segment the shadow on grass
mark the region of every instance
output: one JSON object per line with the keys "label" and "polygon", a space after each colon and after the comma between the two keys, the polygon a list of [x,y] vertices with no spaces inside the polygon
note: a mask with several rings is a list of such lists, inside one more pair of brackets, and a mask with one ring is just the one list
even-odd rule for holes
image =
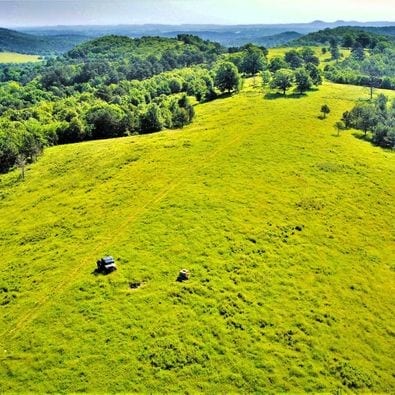
{"label": "shadow on grass", "polygon": [[353,132],[352,135],[358,139],[364,141],[369,142],[373,145],[375,145],[372,140],[370,136],[361,132]]}
{"label": "shadow on grass", "polygon": [[286,95],[283,94],[279,92],[272,93],[274,92],[269,92],[264,95],[264,98],[268,100],[287,99],[299,99],[307,96],[304,92],[303,94],[297,93],[293,93]]}
{"label": "shadow on grass", "polygon": [[358,139],[366,142],[370,143],[372,146],[381,148],[384,151],[393,153],[394,151],[394,149],[390,147],[381,146],[373,141],[371,134],[367,133],[366,135],[362,132],[354,131],[356,132],[352,132],[352,135]]}
{"label": "shadow on grass", "polygon": [[232,97],[235,93],[238,93],[236,92],[227,92],[223,93],[217,96],[214,100],[218,100],[225,99]]}

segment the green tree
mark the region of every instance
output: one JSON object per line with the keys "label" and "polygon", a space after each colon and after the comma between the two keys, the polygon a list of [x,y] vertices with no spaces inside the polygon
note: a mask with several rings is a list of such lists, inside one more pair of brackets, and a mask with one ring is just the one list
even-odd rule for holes
{"label": "green tree", "polygon": [[296,86],[300,94],[308,90],[312,87],[313,83],[311,78],[308,72],[305,68],[297,68],[294,73]]}
{"label": "green tree", "polygon": [[263,52],[260,48],[250,45],[243,52],[243,56],[241,65],[241,69],[245,74],[255,76],[258,72],[264,70],[266,63],[265,57]]}
{"label": "green tree", "polygon": [[373,57],[372,57],[365,59],[362,64],[361,69],[364,74],[368,76],[366,81],[369,88],[370,94],[370,98],[371,100],[373,96],[373,92],[374,88],[378,87],[380,83],[380,77],[382,74],[382,70],[384,66]]}
{"label": "green tree", "polygon": [[286,95],[286,91],[290,88],[292,87],[293,83],[294,75],[292,71],[287,69],[281,69],[277,71],[276,71],[270,84],[270,87],[274,89],[278,89],[282,91],[284,96]]}
{"label": "green tree", "polygon": [[141,124],[143,131],[159,131],[163,128],[164,124],[164,120],[161,113],[160,107],[155,103],[150,103],[147,107],[145,112],[143,113],[142,120]]}
{"label": "green tree", "polygon": [[362,61],[365,57],[364,49],[362,45],[358,42],[355,42],[351,50],[351,54],[353,58],[359,61]]}
{"label": "green tree", "polygon": [[261,74],[262,80],[262,87],[264,88],[270,85],[271,77],[271,73],[267,70],[263,70]]}
{"label": "green tree", "polygon": [[104,103],[92,107],[86,112],[85,118],[88,130],[92,138],[107,138],[122,136],[126,131],[125,122],[125,114],[117,105]]}
{"label": "green tree", "polygon": [[295,69],[301,67],[303,64],[303,60],[302,58],[296,50],[291,50],[287,52],[286,51],[284,59],[292,69]]}
{"label": "green tree", "polygon": [[330,51],[332,60],[336,60],[340,59],[341,55],[338,44],[337,43],[335,40],[332,40],[330,44]]}
{"label": "green tree", "polygon": [[269,68],[270,72],[274,73],[279,70],[281,69],[285,69],[289,66],[288,65],[283,58],[279,57],[275,57],[273,58],[272,58],[269,64]]}
{"label": "green tree", "polygon": [[27,159],[25,155],[23,154],[19,154],[16,159],[16,166],[20,169],[21,173],[21,179],[24,180],[25,178],[25,168],[27,163]]}
{"label": "green tree", "polygon": [[320,62],[318,57],[317,57],[312,49],[308,47],[304,47],[300,52],[300,55],[303,59],[306,64],[312,64],[316,66],[318,66]]}
{"label": "green tree", "polygon": [[377,123],[377,115],[374,106],[367,104],[358,104],[350,111],[351,127],[358,129],[363,131],[365,136],[366,136],[368,130],[372,131],[374,127]]}
{"label": "green tree", "polygon": [[218,64],[215,70],[215,74],[214,81],[215,86],[222,92],[228,91],[229,93],[232,91],[238,91],[240,86],[240,77],[237,68],[233,63],[224,61]]}
{"label": "green tree", "polygon": [[318,67],[311,63],[307,63],[305,67],[309,74],[312,81],[315,86],[318,86],[322,84],[322,77],[320,69]]}
{"label": "green tree", "polygon": [[345,129],[345,125],[343,121],[338,121],[336,122],[335,122],[334,126],[337,131],[337,136],[339,136],[340,135],[340,131]]}
{"label": "green tree", "polygon": [[325,104],[321,106],[321,113],[323,114],[323,118],[326,118],[326,114],[327,116],[330,112],[330,109],[328,105],[326,104]]}
{"label": "green tree", "polygon": [[344,36],[343,43],[343,47],[351,48],[354,44],[354,41],[355,43],[353,36],[351,34],[347,34]]}

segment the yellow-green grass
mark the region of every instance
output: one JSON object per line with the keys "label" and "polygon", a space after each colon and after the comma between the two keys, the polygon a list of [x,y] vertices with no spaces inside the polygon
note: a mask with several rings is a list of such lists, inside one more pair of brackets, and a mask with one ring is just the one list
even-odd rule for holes
{"label": "yellow-green grass", "polygon": [[[344,132],[338,138],[332,124],[359,98],[367,95],[363,88],[328,84],[304,97],[267,100],[247,83],[241,94],[196,106],[196,122],[180,131],[54,147],[27,169],[25,182],[18,180],[18,171],[0,177],[1,308],[0,387],[3,392],[205,392],[212,393],[306,391],[333,392],[337,390],[384,392],[394,391],[393,363],[394,339],[394,225],[393,186],[394,155]],[[119,270],[107,276],[93,275],[96,259],[110,253],[117,259]],[[180,268],[190,269],[191,279],[181,284],[175,281]],[[332,111],[324,121],[318,118],[322,103],[328,104]],[[131,289],[129,283],[141,282],[141,288]]]}
{"label": "yellow-green grass", "polygon": [[8,52],[0,52],[0,63],[22,63],[37,62],[42,60],[40,56],[36,55],[31,55],[23,54]]}

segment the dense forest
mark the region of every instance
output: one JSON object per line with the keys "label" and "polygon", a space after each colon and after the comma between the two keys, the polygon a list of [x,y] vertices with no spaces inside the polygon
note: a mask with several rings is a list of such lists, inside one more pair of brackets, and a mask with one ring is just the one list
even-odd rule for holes
{"label": "dense forest", "polygon": [[364,138],[367,138],[367,133],[370,132],[372,142],[382,147],[393,149],[395,146],[395,100],[390,101],[384,94],[379,94],[375,100],[368,103],[357,103],[350,111],[346,111],[343,115],[342,120],[336,123],[339,130],[352,128],[364,131]]}
{"label": "dense forest", "polygon": [[[289,43],[290,46],[321,45],[329,44],[334,41],[339,44],[343,43],[347,43],[351,41],[358,41],[365,47],[374,48],[378,42],[394,42],[395,38],[395,28],[391,26],[387,27],[372,27],[368,28],[349,26],[341,26],[333,29],[328,28],[307,34]],[[347,47],[351,45],[343,45]]]}
{"label": "dense forest", "polygon": [[[339,27],[334,29],[327,29],[309,34],[293,42],[293,45],[328,45],[329,48],[324,47],[324,49],[329,51],[335,63],[326,65],[324,68],[326,78],[332,82],[366,86],[370,88],[395,89],[395,65],[393,60],[395,57],[395,37],[390,35],[395,31],[394,27],[382,28],[371,28]],[[351,56],[343,57],[340,50],[342,48],[351,51]],[[387,31],[387,35],[380,35],[375,32],[383,33]]]}

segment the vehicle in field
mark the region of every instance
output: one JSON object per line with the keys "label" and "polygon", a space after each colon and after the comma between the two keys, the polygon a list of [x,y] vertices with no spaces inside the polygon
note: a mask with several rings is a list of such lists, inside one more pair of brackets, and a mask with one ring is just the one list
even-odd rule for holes
{"label": "vehicle in field", "polygon": [[117,266],[116,266],[114,258],[111,256],[106,256],[97,261],[97,272],[105,274],[108,274],[116,270],[117,270]]}

